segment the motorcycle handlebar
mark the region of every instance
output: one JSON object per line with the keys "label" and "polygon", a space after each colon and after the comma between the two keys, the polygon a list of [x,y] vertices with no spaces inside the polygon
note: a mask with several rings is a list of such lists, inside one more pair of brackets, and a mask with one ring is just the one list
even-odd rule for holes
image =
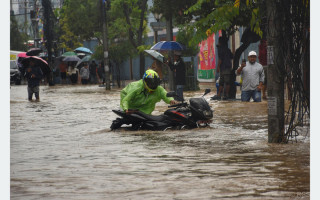
{"label": "motorcycle handlebar", "polygon": [[181,107],[189,105],[186,103],[179,103],[177,104],[176,104],[168,106],[168,108],[177,107]]}

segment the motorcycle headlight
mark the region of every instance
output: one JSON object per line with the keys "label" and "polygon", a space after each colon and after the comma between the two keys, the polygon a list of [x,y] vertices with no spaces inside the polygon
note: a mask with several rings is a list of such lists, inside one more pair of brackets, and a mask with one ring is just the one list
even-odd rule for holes
{"label": "motorcycle headlight", "polygon": [[211,117],[212,115],[212,111],[210,110],[205,110],[204,112],[203,110],[203,115],[206,117]]}

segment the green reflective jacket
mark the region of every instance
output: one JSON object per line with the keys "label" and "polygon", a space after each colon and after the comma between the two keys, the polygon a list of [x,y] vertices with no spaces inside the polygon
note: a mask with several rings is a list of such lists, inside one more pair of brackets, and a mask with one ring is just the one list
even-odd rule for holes
{"label": "green reflective jacket", "polygon": [[120,106],[123,110],[132,109],[137,109],[147,114],[151,114],[154,109],[157,102],[160,102],[161,99],[165,101],[168,104],[170,104],[170,100],[175,100],[171,97],[166,97],[167,92],[166,91],[162,86],[158,86],[156,90],[152,93],[148,93],[145,89],[144,87],[143,80],[138,80],[140,81],[133,82],[129,84],[123,89],[122,90],[120,94],[121,95]]}

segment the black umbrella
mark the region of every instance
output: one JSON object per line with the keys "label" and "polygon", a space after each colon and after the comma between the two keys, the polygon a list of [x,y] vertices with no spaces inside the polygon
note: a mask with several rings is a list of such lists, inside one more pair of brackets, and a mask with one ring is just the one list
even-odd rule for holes
{"label": "black umbrella", "polygon": [[34,61],[37,67],[38,66],[40,67],[42,71],[45,76],[49,74],[51,71],[51,70],[47,62],[43,59],[39,57],[35,56],[29,56],[31,57],[27,57],[22,60],[21,63],[23,66],[23,71],[24,69],[29,67],[29,63],[32,59],[33,63]]}
{"label": "black umbrella", "polygon": [[42,51],[42,49],[38,48],[34,48],[30,49],[29,51],[27,51],[26,55],[29,56],[35,56],[39,55]]}

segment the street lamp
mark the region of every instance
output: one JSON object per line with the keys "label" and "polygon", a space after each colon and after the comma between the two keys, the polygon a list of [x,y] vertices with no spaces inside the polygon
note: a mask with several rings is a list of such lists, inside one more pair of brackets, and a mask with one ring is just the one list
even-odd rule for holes
{"label": "street lamp", "polygon": [[153,13],[154,16],[157,22],[159,22],[159,21],[162,16],[161,12],[160,14],[158,13]]}
{"label": "street lamp", "polygon": [[155,12],[156,13],[153,13],[154,16],[157,22],[154,22],[150,23],[150,24],[154,31],[154,42],[157,43],[158,41],[158,32],[161,22],[159,22],[162,16],[161,12],[160,14]]}

